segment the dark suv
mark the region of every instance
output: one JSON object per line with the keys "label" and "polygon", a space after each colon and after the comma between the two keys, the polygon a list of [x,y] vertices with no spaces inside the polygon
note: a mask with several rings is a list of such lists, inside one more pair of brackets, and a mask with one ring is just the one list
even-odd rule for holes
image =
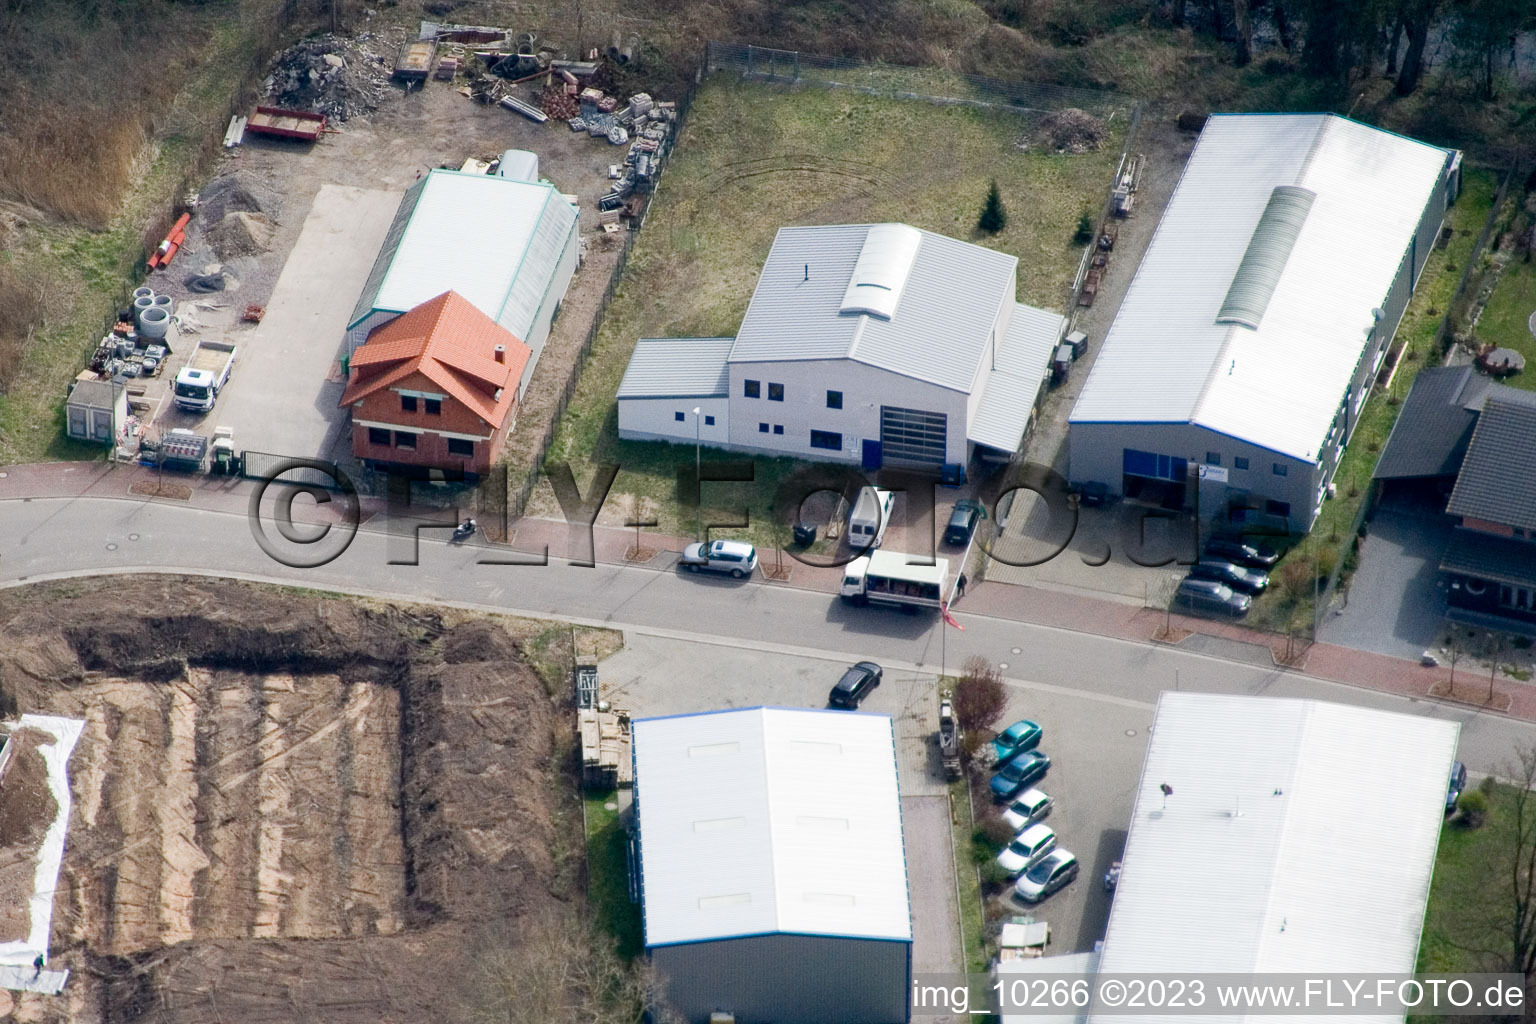
{"label": "dark suv", "polygon": [[828,702],[831,707],[855,710],[868,694],[880,684],[883,672],[880,666],[872,662],[865,661],[858,663],[846,670],[829,694]]}
{"label": "dark suv", "polygon": [[946,544],[957,546],[963,546],[968,543],[979,521],[984,515],[984,509],[980,502],[972,499],[961,499],[955,505],[944,532],[943,539]]}
{"label": "dark suv", "polygon": [[1268,570],[1275,565],[1279,557],[1278,553],[1269,547],[1239,539],[1217,537],[1208,541],[1204,550],[1207,556],[1224,559],[1246,567]]}

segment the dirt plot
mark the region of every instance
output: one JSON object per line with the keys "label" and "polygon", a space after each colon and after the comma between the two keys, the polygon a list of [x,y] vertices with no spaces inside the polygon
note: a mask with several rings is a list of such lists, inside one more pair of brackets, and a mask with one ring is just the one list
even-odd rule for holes
{"label": "dirt plot", "polygon": [[[0,597],[0,686],[24,710],[80,717],[87,723],[70,765],[73,807],[54,911],[52,958],[75,972],[64,999],[20,998],[14,1018],[40,1021],[405,1022],[443,1019],[482,927],[561,907],[576,891],[569,867],[580,839],[558,769],[555,707],[518,639],[501,620],[443,619],[433,614],[205,581],[123,579],[59,591],[19,591]],[[31,799],[21,753],[0,787],[0,828],[9,821],[9,799]]]}
{"label": "dirt plot", "polygon": [[38,748],[54,742],[54,736],[37,729],[21,728],[11,735],[13,750],[0,790],[0,942],[22,941],[28,938],[31,927],[30,900],[33,894],[38,853],[48,829],[58,811],[58,805],[49,787],[48,767]]}

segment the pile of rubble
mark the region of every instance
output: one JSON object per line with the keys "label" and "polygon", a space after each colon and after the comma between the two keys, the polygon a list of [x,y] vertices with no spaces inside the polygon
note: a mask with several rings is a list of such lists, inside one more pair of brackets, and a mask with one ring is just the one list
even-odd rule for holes
{"label": "pile of rubble", "polygon": [[[333,35],[325,35],[299,43],[280,53],[265,84],[265,91],[272,105],[323,114],[330,120],[339,122],[377,109],[390,78],[392,67],[390,59],[381,53],[391,49],[367,35],[354,39]],[[383,52],[377,52],[369,46],[370,41]]]}
{"label": "pile of rubble", "polygon": [[1108,128],[1102,120],[1078,108],[1068,108],[1046,116],[1041,123],[1042,133],[1048,145],[1055,151],[1075,154],[1099,150],[1108,135]]}

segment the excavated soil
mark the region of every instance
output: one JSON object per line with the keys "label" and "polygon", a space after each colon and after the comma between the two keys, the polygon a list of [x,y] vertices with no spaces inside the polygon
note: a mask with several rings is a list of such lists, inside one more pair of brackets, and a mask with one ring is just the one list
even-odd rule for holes
{"label": "excavated soil", "polygon": [[31,929],[30,900],[33,895],[38,853],[47,831],[58,811],[58,804],[50,789],[47,765],[38,748],[56,741],[51,734],[38,729],[22,728],[11,734],[13,751],[0,786],[0,942],[22,941],[28,937]]}
{"label": "excavated soil", "polygon": [[[444,623],[438,616],[237,584],[154,578],[75,584],[73,595],[21,589],[0,597],[0,689],[24,711],[79,717],[87,723],[69,766],[73,805],[54,913],[50,965],[74,969],[64,998],[21,996],[2,1020],[256,1024],[309,1021],[367,1024],[445,1020],[482,924],[546,911],[572,895],[556,851],[576,849],[555,752],[556,710],[513,635],[498,619]],[[9,834],[8,798],[27,796],[28,760],[17,760],[0,787],[0,842]],[[0,937],[15,923],[0,915]]]}

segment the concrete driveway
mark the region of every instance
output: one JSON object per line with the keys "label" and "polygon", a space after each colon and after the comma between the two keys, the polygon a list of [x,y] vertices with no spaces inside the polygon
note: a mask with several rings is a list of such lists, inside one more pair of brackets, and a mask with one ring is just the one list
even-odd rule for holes
{"label": "concrete driveway", "polygon": [[274,290],[261,323],[254,328],[238,325],[205,334],[237,343],[237,360],[231,379],[213,411],[203,418],[171,410],[161,417],[166,427],[231,426],[237,449],[348,461],[351,450],[346,414],[337,405],[344,386],[338,367],[346,326],[401,198],[399,192],[326,184],[320,188]]}
{"label": "concrete driveway", "polygon": [[1438,646],[1444,631],[1445,590],[1437,568],[1453,527],[1447,517],[1437,512],[1383,506],[1376,513],[1361,551],[1358,566],[1343,600],[1328,612],[1319,625],[1320,641],[1405,658],[1417,658],[1421,652]]}

